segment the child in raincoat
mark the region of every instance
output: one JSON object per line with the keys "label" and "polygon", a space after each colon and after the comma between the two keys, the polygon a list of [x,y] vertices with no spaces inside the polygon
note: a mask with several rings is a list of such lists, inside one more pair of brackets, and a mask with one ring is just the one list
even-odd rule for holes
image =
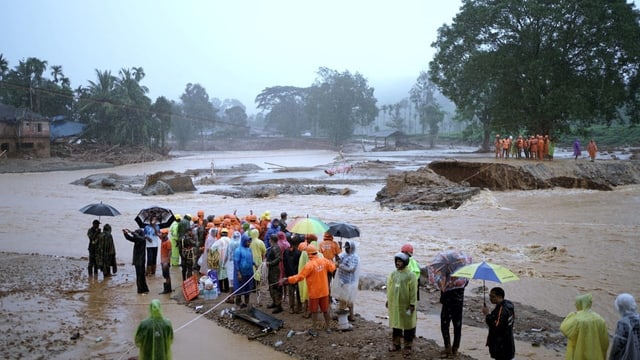
{"label": "child in raincoat", "polygon": [[149,306],[149,317],[141,322],[138,327],[135,334],[135,343],[139,350],[138,360],[168,360],[172,359],[171,348],[174,336],[171,322],[162,316],[161,305],[159,300],[153,299]]}
{"label": "child in raincoat", "polygon": [[560,325],[560,330],[568,339],[566,354],[565,358],[568,360],[573,359],[582,359],[605,360],[609,342],[606,322],[602,317],[591,309],[592,301],[592,294],[584,294],[576,297],[575,304],[577,311],[569,313]]}

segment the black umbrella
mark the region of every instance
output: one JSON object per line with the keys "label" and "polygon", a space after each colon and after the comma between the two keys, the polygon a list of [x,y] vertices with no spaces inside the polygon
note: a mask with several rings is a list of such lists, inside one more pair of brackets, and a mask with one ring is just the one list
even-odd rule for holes
{"label": "black umbrella", "polygon": [[360,231],[358,227],[354,225],[342,222],[331,222],[326,225],[329,225],[329,229],[326,231],[335,236],[343,238],[352,238],[360,236]]}
{"label": "black umbrella", "polygon": [[142,209],[135,218],[135,220],[139,227],[142,228],[150,224],[153,217],[157,217],[159,228],[166,228],[170,226],[175,220],[174,215],[170,209],[154,206],[146,209]]}
{"label": "black umbrella", "polygon": [[102,216],[116,216],[121,214],[118,210],[111,206],[102,202],[98,203],[94,203],[85,206],[78,210],[84,214],[94,215],[99,217]]}

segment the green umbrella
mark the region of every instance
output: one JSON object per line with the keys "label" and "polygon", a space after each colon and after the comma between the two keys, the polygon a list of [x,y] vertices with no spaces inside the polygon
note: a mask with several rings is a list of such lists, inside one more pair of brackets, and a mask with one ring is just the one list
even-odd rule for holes
{"label": "green umbrella", "polygon": [[326,232],[329,228],[329,225],[321,221],[322,220],[308,216],[305,218],[295,220],[290,224],[288,224],[287,229],[293,233],[302,234],[318,234]]}

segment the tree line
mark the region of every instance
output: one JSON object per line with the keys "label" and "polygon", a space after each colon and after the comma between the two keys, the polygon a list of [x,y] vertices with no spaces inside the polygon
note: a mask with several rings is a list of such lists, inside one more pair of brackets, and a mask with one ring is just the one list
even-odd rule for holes
{"label": "tree line", "polygon": [[279,85],[266,88],[256,96],[255,103],[262,112],[249,119],[244,104],[234,99],[222,101],[211,97],[199,83],[188,83],[178,102],[160,96],[154,102],[148,97],[149,89],[142,84],[145,74],[142,67],[122,68],[116,76],[109,71],[96,70],[96,79],[73,90],[60,65],[50,66],[50,78],[46,76],[47,62],[36,58],[23,59],[12,70],[0,53],[0,102],[34,111],[46,116],[64,115],[87,125],[87,136],[108,144],[142,144],[152,147],[163,147],[170,132],[181,147],[196,137],[204,139],[213,132],[222,136],[248,132],[250,125],[288,136],[299,136],[308,132],[314,136],[325,137],[337,146],[352,137],[356,129],[371,129],[376,119],[382,117],[387,128],[404,130],[412,117],[416,119],[423,134],[429,134],[432,147],[445,115],[435,95],[440,92],[456,105],[455,118],[467,125],[462,136],[481,140],[483,149],[488,149],[492,133],[521,135],[548,134],[553,137],[584,131],[587,126],[617,123],[634,125],[640,121],[640,14],[633,4],[627,4],[625,0],[556,0],[463,0],[460,10],[451,23],[440,27],[432,46],[436,52],[426,71],[421,71],[406,98],[396,103],[378,107],[373,88],[362,74],[320,67],[315,81],[307,87]]}

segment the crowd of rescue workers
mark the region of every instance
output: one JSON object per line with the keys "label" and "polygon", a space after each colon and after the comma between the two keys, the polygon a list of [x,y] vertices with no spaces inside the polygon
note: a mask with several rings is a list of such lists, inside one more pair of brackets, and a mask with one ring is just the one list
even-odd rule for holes
{"label": "crowd of rescue workers", "polygon": [[[322,330],[330,337],[334,330],[346,331],[352,329],[351,322],[355,322],[354,303],[358,292],[360,259],[356,251],[357,243],[350,239],[338,243],[328,231],[320,239],[314,234],[291,233],[286,211],[273,219],[267,210],[259,217],[252,212],[241,218],[235,212],[221,216],[205,215],[204,211],[198,211],[196,216],[175,214],[175,220],[160,227],[157,217],[152,216],[148,224],[135,230],[122,229],[124,237],[133,243],[133,264],[135,268],[137,292],[144,295],[150,292],[145,278],[156,276],[159,250],[161,270],[164,281],[160,295],[173,293],[170,267],[180,267],[183,282],[199,275],[215,280],[213,287],[225,295],[227,301],[242,309],[256,305],[252,297],[260,296],[259,287],[268,287],[271,302],[267,307],[274,316],[284,311],[285,305],[289,312],[312,320],[312,327],[305,333],[315,337]],[[412,244],[404,244],[394,256],[395,270],[388,275],[386,285],[388,319],[391,332],[390,352],[400,352],[403,357],[411,357],[416,331],[421,267],[413,257],[414,250]],[[605,320],[591,309],[591,294],[576,297],[576,311],[569,314],[559,328],[568,339],[567,354],[585,353],[596,355],[593,359],[605,359],[609,343]],[[516,318],[514,304],[505,298],[505,292],[500,286],[490,289],[489,301],[496,306],[490,310],[485,303],[481,309],[488,327],[487,346],[493,359],[513,359],[515,355],[514,322]],[[461,278],[446,278],[458,285],[448,289],[440,286],[441,329],[444,345],[441,358],[456,358],[459,353],[462,329],[464,293],[468,280]],[[170,358],[173,333],[171,322],[162,316],[160,300],[154,299],[149,304],[149,317],[140,322],[135,334],[135,344],[139,349],[140,359]],[[99,220],[95,220],[87,232],[89,240],[88,276],[95,280],[101,270],[105,278],[117,273],[115,248],[111,226],[107,224],[101,229]],[[638,357],[621,357],[634,349],[640,350],[640,340],[635,329],[640,327],[635,300],[630,294],[620,294],[614,302],[621,315],[613,342],[609,359],[638,359]],[[332,329],[331,307],[339,319],[337,329]],[[449,333],[453,326],[453,339]],[[321,313],[324,321],[318,322]]]}

